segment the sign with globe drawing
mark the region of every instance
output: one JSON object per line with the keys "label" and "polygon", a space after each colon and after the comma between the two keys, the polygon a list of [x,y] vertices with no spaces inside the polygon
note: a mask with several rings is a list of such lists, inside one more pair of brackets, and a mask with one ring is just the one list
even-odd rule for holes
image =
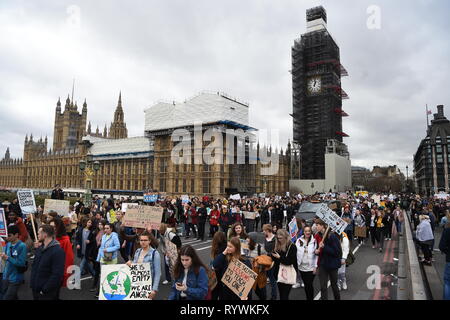
{"label": "sign with globe drawing", "polygon": [[140,264],[132,264],[130,267],[125,264],[101,265],[101,278],[99,300],[148,300],[149,295],[152,290],[152,275],[150,263],[144,263]]}

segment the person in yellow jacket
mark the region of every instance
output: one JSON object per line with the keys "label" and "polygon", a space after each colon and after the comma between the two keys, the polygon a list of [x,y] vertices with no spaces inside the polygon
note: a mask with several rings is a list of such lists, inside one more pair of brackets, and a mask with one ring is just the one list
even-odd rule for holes
{"label": "person in yellow jacket", "polygon": [[376,220],[376,240],[379,246],[379,251],[382,252],[383,250],[384,242],[384,238],[386,231],[387,221],[387,217],[384,212],[384,210],[378,210]]}

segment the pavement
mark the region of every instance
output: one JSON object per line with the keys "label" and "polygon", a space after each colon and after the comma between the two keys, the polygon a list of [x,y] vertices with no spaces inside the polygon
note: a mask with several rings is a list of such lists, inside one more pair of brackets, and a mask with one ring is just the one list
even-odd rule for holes
{"label": "pavement", "polygon": [[[358,246],[357,241],[353,241],[353,245],[351,250],[355,253],[355,262],[347,268],[347,283],[348,289],[341,291],[341,300],[396,300],[397,290],[398,244],[398,234],[393,234],[392,240],[384,242],[385,248],[381,254],[377,249],[372,249],[372,244],[368,238],[364,244]],[[95,294],[89,291],[92,285],[93,278],[89,276],[82,276],[80,290],[70,290],[66,288],[61,288],[60,297],[61,300],[96,300]],[[196,250],[201,260],[208,266],[210,261],[211,238],[203,241],[192,238],[186,239],[182,236],[182,244],[191,244]],[[25,284],[20,287],[19,294],[19,299],[24,300],[32,300],[32,295],[29,286],[29,281],[31,266],[25,275]],[[159,291],[155,300],[166,300],[169,295],[171,289],[170,284],[164,285],[162,283],[165,279],[165,272],[162,270],[161,282],[159,286]],[[292,289],[290,295],[290,300],[306,300],[306,295],[303,287]],[[314,278],[315,300],[320,298],[320,289],[318,276]],[[263,241],[263,233],[258,233],[258,242]],[[333,295],[330,286],[328,295],[329,299],[333,299]],[[270,296],[270,284],[266,286],[267,296]],[[79,264],[79,259],[75,257],[75,264]],[[207,225],[206,230],[207,235],[209,231]],[[125,262],[119,258],[119,263]],[[257,299],[254,293],[252,298]]]}

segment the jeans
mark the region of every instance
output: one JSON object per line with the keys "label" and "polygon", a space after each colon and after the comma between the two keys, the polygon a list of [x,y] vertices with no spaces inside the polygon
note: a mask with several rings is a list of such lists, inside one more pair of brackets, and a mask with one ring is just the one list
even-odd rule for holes
{"label": "jeans", "polygon": [[279,283],[277,283],[280,295],[280,300],[289,300],[289,294],[292,288],[292,285],[287,284],[278,282]]}
{"label": "jeans", "polygon": [[337,285],[338,277],[338,269],[328,270],[322,267],[319,267],[319,276],[321,291],[321,300],[328,300],[328,287],[327,289],[328,280],[330,280],[333,293],[335,301],[336,300],[340,300],[340,295],[339,290]]}
{"label": "jeans", "polygon": [[380,246],[378,246],[382,249],[383,249],[384,243],[384,237],[385,231],[384,233],[384,228],[376,228],[376,239]]}
{"label": "jeans", "polygon": [[166,279],[169,283],[172,282],[170,271],[169,264],[168,264],[166,259],[168,258],[164,257],[165,272],[166,278]]}
{"label": "jeans", "polygon": [[274,274],[274,268],[271,269],[267,271],[267,275],[269,279],[271,288],[271,298],[272,300],[276,300],[277,298],[277,275]]}
{"label": "jeans", "polygon": [[86,268],[86,266],[89,272],[92,276],[95,276],[95,272],[93,266],[91,265],[86,257],[87,256],[83,256],[83,257],[80,264],[80,272],[83,274]]}
{"label": "jeans", "polygon": [[20,285],[20,283],[18,283],[10,282],[6,280],[2,280],[2,288],[3,296],[2,300],[18,300],[18,295],[17,295]]}
{"label": "jeans", "polygon": [[447,262],[446,265],[444,273],[444,293],[443,300],[450,300],[450,262]]}
{"label": "jeans", "polygon": [[344,263],[338,270],[338,282],[341,287],[342,287],[343,284],[346,283],[346,266]]}
{"label": "jeans", "polygon": [[194,237],[197,237],[197,232],[195,227],[194,224],[190,223],[189,222],[186,226],[186,237],[189,237],[190,235],[191,228],[194,234]]}
{"label": "jeans", "polygon": [[305,291],[307,300],[311,301],[314,300],[314,290],[313,283],[315,276],[312,271],[310,272],[304,272],[300,271],[301,277],[305,286]]}
{"label": "jeans", "polygon": [[402,227],[402,222],[401,222],[397,220],[395,222],[396,225],[397,233],[401,233]]}

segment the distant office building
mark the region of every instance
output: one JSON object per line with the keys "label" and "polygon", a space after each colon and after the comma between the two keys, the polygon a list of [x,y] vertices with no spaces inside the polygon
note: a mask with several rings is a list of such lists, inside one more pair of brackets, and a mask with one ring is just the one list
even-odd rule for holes
{"label": "distant office building", "polygon": [[426,137],[421,142],[414,156],[414,171],[416,187],[419,193],[429,195],[442,191],[449,192],[449,177],[448,179],[450,160],[449,156],[450,146],[450,121],[444,115],[444,105],[437,105],[438,113],[434,114],[434,118],[428,128]]}
{"label": "distant office building", "polygon": [[362,189],[366,189],[371,176],[371,173],[369,169],[362,167],[357,166],[353,166],[351,167],[352,173],[352,180],[353,188],[356,190]]}

